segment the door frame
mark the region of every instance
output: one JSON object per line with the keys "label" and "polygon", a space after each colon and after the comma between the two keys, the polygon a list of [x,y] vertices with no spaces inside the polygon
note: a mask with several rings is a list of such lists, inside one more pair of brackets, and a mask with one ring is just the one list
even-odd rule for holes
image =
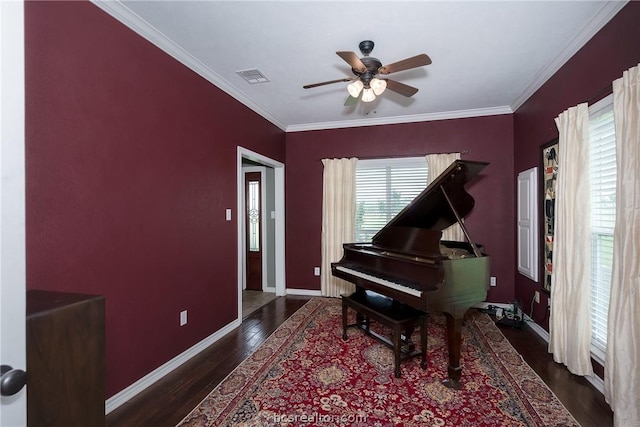
{"label": "door frame", "polygon": [[[263,292],[267,290],[267,254],[268,250],[266,247],[267,221],[266,192],[266,166],[242,166],[243,177],[247,172],[256,172],[260,173],[260,235],[261,257],[261,267],[262,271],[261,288]],[[241,241],[243,245],[243,255],[242,259],[243,263],[242,286],[242,290],[246,289],[246,220],[245,216],[246,208],[246,201],[245,186],[243,186],[243,195],[242,193],[243,205],[242,210],[239,210],[238,220],[243,222]]]}
{"label": "door frame", "polygon": [[[0,1],[0,94],[0,177],[0,271],[0,362],[16,369],[26,370],[26,245],[25,170],[25,87],[24,2],[20,1]],[[16,395],[0,397],[0,426],[26,426],[26,388],[22,388]]]}
{"label": "door frame", "polygon": [[244,175],[242,165],[243,158],[253,161],[274,169],[275,215],[275,292],[276,296],[286,296],[285,259],[285,208],[284,179],[285,173],[284,164],[280,162],[245,148],[238,145],[237,154],[237,205],[236,209],[237,215],[237,263],[238,309],[238,320],[242,318],[242,296],[244,269],[243,211],[244,203],[243,197],[244,189]]}

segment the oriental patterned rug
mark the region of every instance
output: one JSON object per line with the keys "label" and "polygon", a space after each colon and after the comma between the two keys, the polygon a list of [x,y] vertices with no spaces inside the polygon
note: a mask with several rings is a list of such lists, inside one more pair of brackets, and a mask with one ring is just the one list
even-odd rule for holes
{"label": "oriental patterned rug", "polygon": [[434,315],[429,318],[428,337],[429,368],[423,371],[418,357],[401,364],[402,378],[395,378],[392,350],[356,328],[349,328],[347,342],[342,340],[341,304],[339,299],[314,298],[283,323],[250,357],[243,362],[192,411],[178,426],[480,426],[580,426],[537,375],[522,359],[487,315],[470,309],[463,330],[462,357],[462,389],[456,391],[444,387],[440,381],[446,378],[447,356],[444,316]]}

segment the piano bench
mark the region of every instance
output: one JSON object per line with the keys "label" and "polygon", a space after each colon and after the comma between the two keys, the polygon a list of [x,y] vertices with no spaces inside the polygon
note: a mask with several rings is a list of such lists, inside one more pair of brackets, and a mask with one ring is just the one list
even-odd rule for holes
{"label": "piano bench", "polygon": [[[366,334],[372,336],[393,349],[394,357],[394,374],[396,378],[401,378],[400,366],[401,362],[421,355],[421,366],[424,370],[428,367],[426,351],[427,351],[427,313],[396,301],[391,298],[369,291],[341,295],[342,302],[343,340],[347,341],[347,328],[354,327],[364,330]],[[392,330],[392,340],[386,337],[370,330],[371,319]],[[420,328],[420,351],[415,351],[415,346],[411,340],[411,336],[415,328]],[[356,312],[356,323],[348,325],[348,307]]]}

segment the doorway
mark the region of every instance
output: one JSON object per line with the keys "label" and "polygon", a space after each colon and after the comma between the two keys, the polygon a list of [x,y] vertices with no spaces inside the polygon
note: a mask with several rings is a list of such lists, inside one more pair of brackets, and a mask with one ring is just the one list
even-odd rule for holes
{"label": "doorway", "polygon": [[285,295],[284,270],[284,164],[246,149],[238,147],[238,290],[238,314],[240,321],[251,312],[277,297]]}

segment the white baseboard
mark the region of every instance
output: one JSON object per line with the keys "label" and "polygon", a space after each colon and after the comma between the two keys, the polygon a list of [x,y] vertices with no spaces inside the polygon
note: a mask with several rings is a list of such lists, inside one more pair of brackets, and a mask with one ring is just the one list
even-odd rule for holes
{"label": "white baseboard", "polygon": [[[241,325],[241,320],[237,319],[190,348],[140,379],[105,401],[105,414],[108,414],[134,397],[175,369],[223,337],[234,329]],[[540,326],[534,322],[525,314],[525,318],[528,322],[529,327],[548,343],[549,341],[549,334]],[[321,296],[321,291],[300,289],[287,289],[287,294],[309,296]],[[604,393],[604,385],[603,380],[596,375],[592,377],[585,377],[594,387],[602,393]],[[505,303],[495,303],[483,302],[474,305],[473,308],[486,308],[490,305],[505,308],[511,308],[511,304]]]}
{"label": "white baseboard", "polygon": [[512,304],[508,303],[501,303],[485,302],[481,302],[473,305],[472,308],[485,309],[486,309],[490,306],[500,307],[501,308],[506,309],[510,309],[512,308]]}
{"label": "white baseboard", "polygon": [[537,334],[548,344],[549,342],[549,333],[543,328],[532,320],[529,316],[525,314],[525,318],[527,321],[528,326]]}
{"label": "white baseboard", "polygon": [[[535,332],[548,344],[550,336],[548,332],[543,328],[526,315],[525,314],[525,318],[528,322],[527,323],[531,329]],[[584,376],[584,378],[602,394],[604,395],[604,384],[603,380],[598,376],[594,374],[593,376]]]}
{"label": "white baseboard", "polygon": [[[549,342],[549,334],[546,330],[532,320],[528,315],[524,314],[524,317],[527,322],[527,325],[548,344]],[[604,383],[602,379],[598,376],[594,374],[593,376],[584,376],[584,378],[596,388],[600,393],[604,394]],[[480,302],[482,303],[475,304],[472,308],[477,308],[486,309],[490,305],[506,309],[507,308],[511,309],[512,305],[507,303],[502,303]]]}
{"label": "white baseboard", "polygon": [[124,389],[105,401],[105,413],[108,414],[125,403],[160,379],[223,337],[234,329],[241,325],[241,320],[237,319],[185,351]]}
{"label": "white baseboard", "polygon": [[604,395],[604,381],[598,376],[594,374],[593,376],[585,376],[585,379],[593,386]]}
{"label": "white baseboard", "polygon": [[[241,319],[237,319],[182,353],[140,379],[126,388],[106,400],[105,405],[105,413],[108,414],[140,393],[157,381],[223,337],[234,329],[241,325]],[[320,291],[307,290],[301,289],[287,289],[287,293],[293,295],[321,296]],[[268,288],[269,291],[275,291],[275,288]]]}
{"label": "white baseboard", "polygon": [[318,296],[318,297],[322,296],[321,291],[317,290],[299,289],[287,288],[285,292],[289,295],[310,296]]}

